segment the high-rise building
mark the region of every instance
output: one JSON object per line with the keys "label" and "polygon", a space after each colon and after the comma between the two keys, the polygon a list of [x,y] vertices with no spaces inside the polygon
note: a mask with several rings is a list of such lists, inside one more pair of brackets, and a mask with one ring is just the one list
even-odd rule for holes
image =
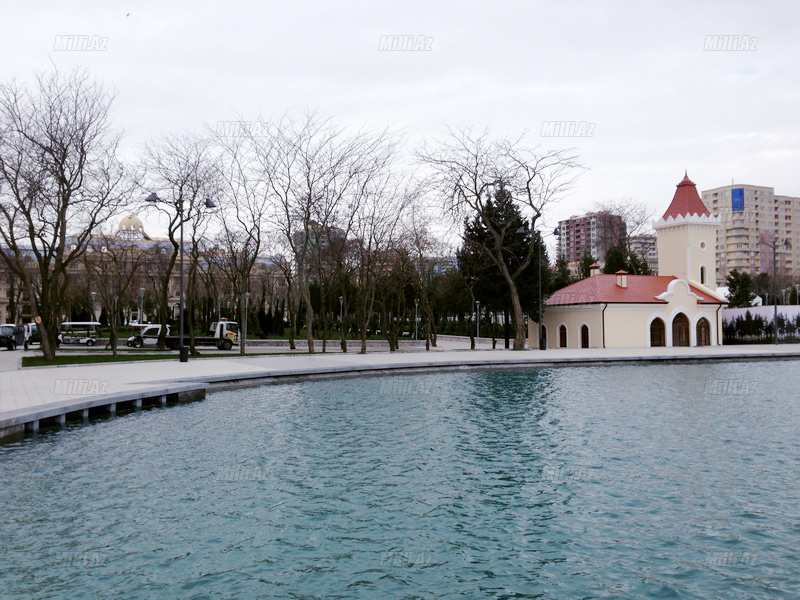
{"label": "high-rise building", "polygon": [[711,213],[720,218],[721,227],[717,235],[716,248],[717,266],[716,285],[724,286],[728,274],[734,269],[754,275],[763,272],[773,274],[773,246],[777,245],[775,256],[778,276],[800,277],[800,261],[794,260],[794,253],[800,253],[800,230],[794,225],[800,217],[800,198],[774,194],[774,188],[744,184],[734,184],[702,191],[702,201]]}
{"label": "high-rise building", "polygon": [[646,261],[647,264],[652,273],[658,273],[658,261],[657,238],[654,234],[645,234],[631,237],[628,242],[631,251]]}
{"label": "high-rise building", "polygon": [[606,253],[609,248],[620,244],[626,237],[626,227],[622,218],[618,215],[613,215],[605,211],[600,211],[586,214],[582,216],[573,216],[566,220],[560,221],[557,248],[558,255],[565,257],[571,269],[576,269],[584,255],[589,252],[596,261],[604,262]]}

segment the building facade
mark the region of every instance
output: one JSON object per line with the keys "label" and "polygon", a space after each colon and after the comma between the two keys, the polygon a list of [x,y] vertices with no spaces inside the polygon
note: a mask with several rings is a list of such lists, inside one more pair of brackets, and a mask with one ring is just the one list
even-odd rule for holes
{"label": "building facade", "polygon": [[[672,201],[664,215],[655,225],[658,251],[658,276],[630,275],[623,270],[613,274],[601,274],[599,265],[595,264],[589,277],[558,290],[546,302],[540,334],[547,348],[611,348],[665,346],[701,346],[722,344],[722,308],[726,301],[714,290],[715,257],[714,244],[719,223],[701,201],[694,184],[686,175],[678,185]],[[537,335],[536,322],[529,321],[529,334],[535,340]]]}
{"label": "building facade", "polygon": [[[774,194],[772,187],[737,184],[710,189],[702,192],[702,200],[711,214],[719,218],[721,226],[716,239],[716,257],[717,263],[716,282],[718,286],[725,286],[727,276],[733,269],[755,275],[762,272],[773,274],[773,245],[778,244],[774,255],[778,276],[800,277],[800,262],[794,257],[800,255],[800,229],[794,226],[800,218],[800,198]],[[788,240],[791,247],[784,245],[784,240]]]}
{"label": "building facade", "polygon": [[[128,319],[157,319],[157,304],[162,292],[161,274],[166,271],[174,248],[170,240],[149,237],[145,232],[141,220],[131,214],[121,219],[115,235],[92,235],[81,258],[73,262],[67,274],[68,286],[62,306],[64,320],[71,320],[74,311],[88,308],[96,320],[110,297],[117,296],[114,302]],[[185,273],[184,290],[204,300],[205,310],[219,316],[231,316],[241,309],[240,300],[230,287],[232,259],[220,248],[206,248],[199,254],[196,285],[191,291],[188,275],[191,264],[192,242],[184,240],[183,264]],[[0,261],[0,323],[28,323],[34,319],[32,304],[23,285]],[[261,297],[273,307],[287,298],[287,281],[279,265],[280,257],[258,257],[251,268],[250,283],[254,298]],[[167,282],[168,316],[180,315],[180,263],[178,259]],[[125,294],[117,295],[116,291],[123,287],[119,282],[130,278]],[[68,238],[67,242],[74,250],[74,240]],[[153,306],[148,315],[147,305]]]}
{"label": "building facade", "polygon": [[603,263],[608,249],[623,242],[626,236],[626,225],[620,216],[601,211],[578,216],[573,216],[568,219],[560,221],[558,227],[557,251],[559,256],[565,257],[571,270],[576,270],[585,254],[589,254],[596,260]]}
{"label": "building facade", "polygon": [[645,235],[632,236],[629,240],[629,249],[640,257],[645,260],[652,273],[658,273],[658,258],[657,237],[654,235]]}

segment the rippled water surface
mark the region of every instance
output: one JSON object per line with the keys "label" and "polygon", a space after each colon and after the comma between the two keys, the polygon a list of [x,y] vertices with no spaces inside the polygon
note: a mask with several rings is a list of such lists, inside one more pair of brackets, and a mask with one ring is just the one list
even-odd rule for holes
{"label": "rippled water surface", "polygon": [[797,386],[800,362],[755,363],[454,372],[412,376],[376,377],[272,386],[210,394],[206,401],[130,414],[0,446],[0,598],[366,598],[800,598],[800,446]]}

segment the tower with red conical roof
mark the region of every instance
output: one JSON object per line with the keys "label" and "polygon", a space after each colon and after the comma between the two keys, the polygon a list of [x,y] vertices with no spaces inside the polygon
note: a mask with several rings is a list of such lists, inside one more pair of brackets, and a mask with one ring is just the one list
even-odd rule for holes
{"label": "tower with red conical roof", "polygon": [[659,262],[659,275],[672,275],[713,290],[716,286],[716,255],[715,251],[717,230],[719,226],[719,219],[710,213],[700,198],[695,185],[688,177],[686,172],[684,179],[678,184],[672,202],[660,220],[653,226],[656,230]]}

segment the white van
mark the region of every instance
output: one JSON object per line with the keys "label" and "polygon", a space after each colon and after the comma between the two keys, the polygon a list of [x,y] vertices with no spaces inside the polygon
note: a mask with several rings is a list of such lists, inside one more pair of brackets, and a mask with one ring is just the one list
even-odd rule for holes
{"label": "white van", "polygon": [[[146,326],[136,334],[128,338],[126,343],[128,347],[140,348],[144,346],[151,346],[155,347],[157,344],[158,337],[161,331],[161,325],[149,325]],[[170,332],[170,326],[166,325],[167,336]]]}

